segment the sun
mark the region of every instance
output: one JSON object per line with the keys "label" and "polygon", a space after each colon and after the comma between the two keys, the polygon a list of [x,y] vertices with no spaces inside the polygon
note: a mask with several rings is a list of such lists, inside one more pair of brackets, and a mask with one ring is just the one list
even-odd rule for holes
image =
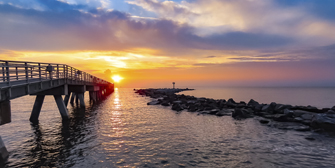
{"label": "sun", "polygon": [[112,76],[113,81],[115,82],[119,82],[124,78],[118,75],[113,75],[115,76]]}

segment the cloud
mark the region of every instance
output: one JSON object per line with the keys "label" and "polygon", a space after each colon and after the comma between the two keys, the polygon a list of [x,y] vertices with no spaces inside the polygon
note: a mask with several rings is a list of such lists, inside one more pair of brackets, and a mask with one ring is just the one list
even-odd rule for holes
{"label": "cloud", "polygon": [[160,18],[171,20],[189,25],[194,27],[194,34],[201,36],[211,36],[214,34],[222,34],[234,32],[241,32],[255,34],[264,34],[276,36],[282,36],[282,38],[295,38],[297,42],[295,45],[328,45],[335,42],[335,32],[328,32],[335,26],[334,22],[317,17],[304,6],[294,6],[286,7],[279,5],[273,0],[259,0],[255,1],[237,0],[232,1],[230,0],[197,0],[189,2],[183,1],[179,3],[171,1],[143,0],[135,0],[131,1],[128,1],[128,3],[140,6],[147,10],[157,13]]}
{"label": "cloud", "polygon": [[[141,6],[148,11],[157,12],[159,18],[151,18],[136,16],[116,10],[106,10],[75,1],[35,0],[33,4],[41,6],[44,10],[38,10],[32,7],[23,8],[19,7],[25,1],[14,1],[18,3],[0,3],[0,49],[17,51],[58,52],[77,52],[81,51],[118,52],[149,55],[143,52],[154,51],[150,55],[159,58],[183,58],[191,60],[189,64],[177,61],[170,63],[166,62],[150,64],[150,60],[145,60],[145,66],[152,67],[163,67],[163,63],[169,67],[191,67],[197,64],[205,63],[257,62],[296,61],[313,58],[322,59],[333,59],[334,47],[331,39],[335,38],[330,31],[325,31],[331,23],[324,21],[315,20],[314,24],[301,29],[297,29],[304,21],[304,10],[297,7],[285,9],[278,7],[271,1],[244,1],[240,0],[232,1],[225,0],[219,1],[212,0],[204,1],[183,1],[179,3],[170,1],[143,0],[127,1],[131,4]],[[312,27],[322,29],[323,35],[318,32],[307,33],[305,37],[300,37],[299,33],[308,32]],[[121,67],[125,65],[122,61],[112,56],[106,55],[114,59],[114,66]],[[209,55],[216,55],[210,59],[203,59]],[[135,62],[127,62],[129,66],[135,66]],[[316,19],[307,15],[307,20]],[[132,52],[139,48],[143,51]],[[93,55],[92,58],[102,58]],[[300,42],[304,40],[308,42]]]}

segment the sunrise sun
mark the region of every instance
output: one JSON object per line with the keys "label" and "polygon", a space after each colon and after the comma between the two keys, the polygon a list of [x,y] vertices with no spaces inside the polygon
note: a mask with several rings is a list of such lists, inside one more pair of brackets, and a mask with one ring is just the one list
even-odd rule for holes
{"label": "sunrise sun", "polygon": [[118,75],[113,75],[115,76],[112,76],[113,81],[115,82],[119,82],[124,78]]}

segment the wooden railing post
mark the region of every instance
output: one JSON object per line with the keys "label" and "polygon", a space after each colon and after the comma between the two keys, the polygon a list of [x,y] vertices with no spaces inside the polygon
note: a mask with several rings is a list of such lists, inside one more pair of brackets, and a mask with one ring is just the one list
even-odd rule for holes
{"label": "wooden railing post", "polygon": [[2,73],[3,77],[3,81],[4,83],[6,79],[5,76],[5,66],[2,62]]}
{"label": "wooden railing post", "polygon": [[57,73],[56,71],[57,74],[56,76],[58,80],[59,78],[59,65],[57,63]]}
{"label": "wooden railing post", "polygon": [[40,82],[42,80],[41,71],[41,65],[42,64],[38,63],[39,71],[39,76]]}
{"label": "wooden railing post", "polygon": [[66,67],[63,63],[63,78],[66,79],[66,70],[65,67]]}
{"label": "wooden railing post", "polygon": [[15,69],[16,73],[16,80],[18,80],[18,67],[16,65]]}
{"label": "wooden railing post", "polygon": [[28,65],[29,64],[25,63],[25,75],[27,83],[29,82],[29,78],[28,69]]}
{"label": "wooden railing post", "polygon": [[10,78],[9,69],[9,65],[8,61],[5,62],[6,68],[6,79],[9,87],[10,83]]}

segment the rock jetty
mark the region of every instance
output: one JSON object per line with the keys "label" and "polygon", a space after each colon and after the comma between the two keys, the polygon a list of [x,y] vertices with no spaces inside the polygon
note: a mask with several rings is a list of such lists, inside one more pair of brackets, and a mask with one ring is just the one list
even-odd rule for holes
{"label": "rock jetty", "polygon": [[140,89],[138,90],[134,89],[135,93],[138,93],[139,95],[148,96],[154,99],[153,101],[146,103],[149,105],[154,105],[171,106],[171,109],[178,112],[184,111],[195,112],[201,115],[231,116],[235,119],[243,119],[255,117],[258,119],[261,124],[282,129],[302,131],[307,131],[311,130],[318,131],[330,131],[335,132],[335,107],[319,109],[312,106],[295,106],[283,104],[280,104],[273,102],[269,104],[262,104],[252,99],[247,103],[242,101],[238,103],[231,98],[227,100],[223,99],[218,100],[207,98],[199,98],[182,94],[178,95],[175,93],[194,89]]}

